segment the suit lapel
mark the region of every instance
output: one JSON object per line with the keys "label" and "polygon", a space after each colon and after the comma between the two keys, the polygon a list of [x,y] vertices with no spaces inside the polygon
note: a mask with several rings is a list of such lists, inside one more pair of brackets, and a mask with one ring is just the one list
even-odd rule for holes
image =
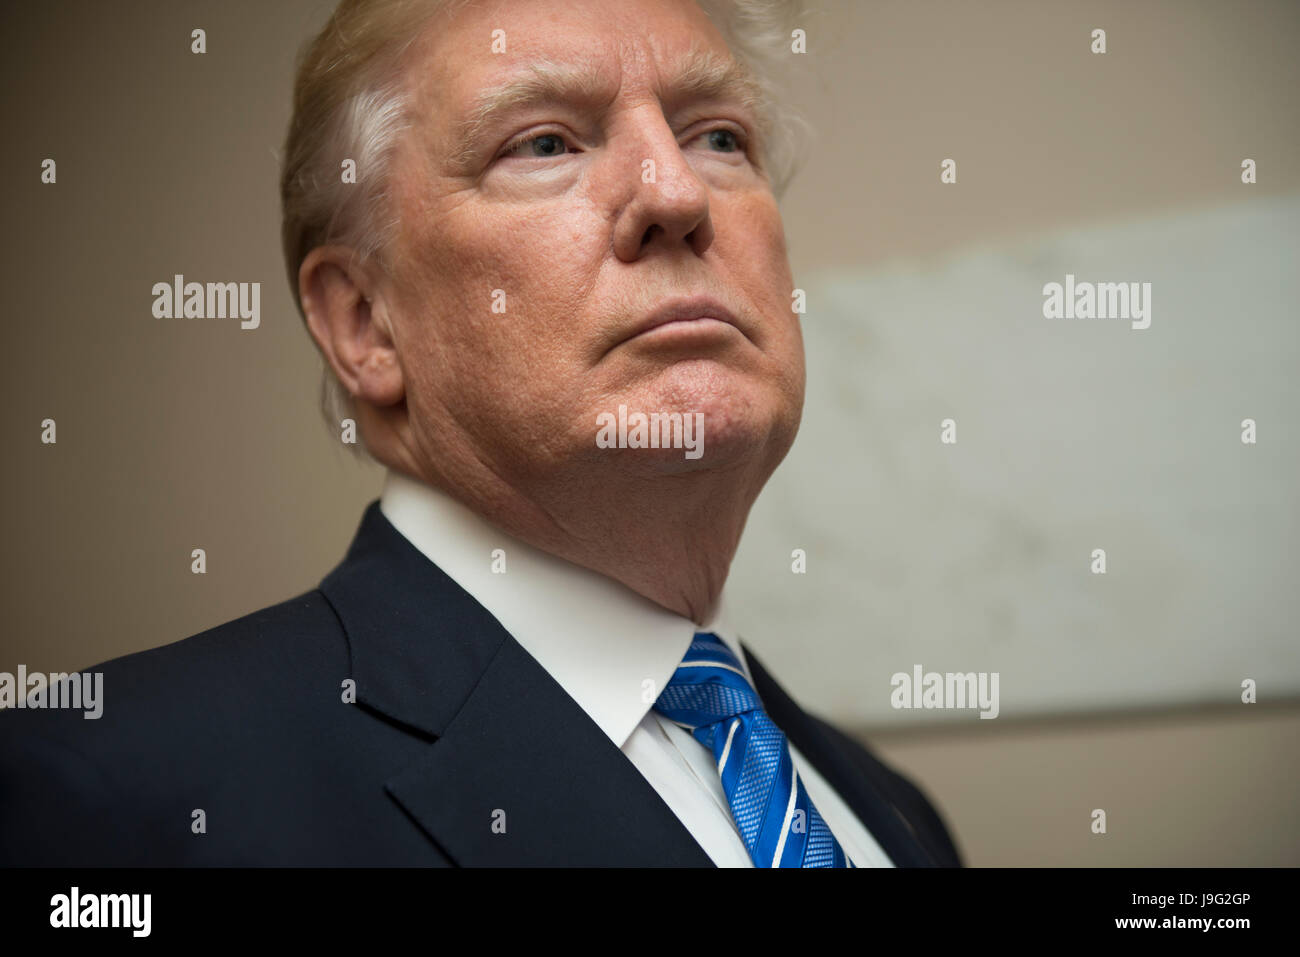
{"label": "suit lapel", "polygon": [[445,854],[462,866],[520,865],[713,866],[708,856],[636,768],[559,685],[488,612],[393,528],[373,501],[344,560],[320,585],[347,633],[358,701],[428,742],[414,763],[376,786],[382,786]]}
{"label": "suit lapel", "polygon": [[463,708],[425,759],[388,782],[388,790],[457,862],[465,865],[712,866],[711,860],[626,756],[516,641],[505,641]]}

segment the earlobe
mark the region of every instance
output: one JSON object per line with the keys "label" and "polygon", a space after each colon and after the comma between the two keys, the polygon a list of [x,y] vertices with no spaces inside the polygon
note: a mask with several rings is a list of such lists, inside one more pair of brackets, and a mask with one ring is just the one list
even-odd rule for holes
{"label": "earlobe", "polygon": [[401,373],[382,297],[377,284],[350,247],[324,246],[312,250],[305,258],[299,271],[299,289],[305,318],[310,333],[340,382],[354,397],[376,406],[391,405],[401,400],[404,394]]}

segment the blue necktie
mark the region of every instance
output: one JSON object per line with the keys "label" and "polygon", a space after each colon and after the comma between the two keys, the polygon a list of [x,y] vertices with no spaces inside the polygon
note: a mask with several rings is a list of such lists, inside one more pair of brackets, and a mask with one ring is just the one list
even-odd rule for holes
{"label": "blue necktie", "polygon": [[853,866],[812,803],[794,767],[785,735],[766,714],[739,661],[717,635],[697,632],[686,655],[653,707],[655,711],[692,733],[695,738],[712,751],[735,823],[756,867],[849,867]]}

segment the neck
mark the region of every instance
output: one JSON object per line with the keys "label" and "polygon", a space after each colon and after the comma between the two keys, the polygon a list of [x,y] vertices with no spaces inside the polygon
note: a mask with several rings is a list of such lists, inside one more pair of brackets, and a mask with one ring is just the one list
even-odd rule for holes
{"label": "neck", "polygon": [[371,449],[382,462],[412,478],[445,492],[497,527],[525,543],[617,581],[659,605],[699,625],[705,625],[714,614],[750,509],[768,475],[753,473],[752,462],[729,468],[668,475],[648,475],[612,469],[597,476],[578,468],[523,487],[476,457],[438,456],[436,468],[421,468],[410,455],[386,455]]}

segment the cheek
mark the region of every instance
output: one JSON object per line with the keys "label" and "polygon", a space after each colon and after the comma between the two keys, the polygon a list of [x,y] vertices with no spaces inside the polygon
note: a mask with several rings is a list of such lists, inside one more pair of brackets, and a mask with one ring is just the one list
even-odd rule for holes
{"label": "cheek", "polygon": [[726,238],[719,250],[720,260],[728,265],[729,277],[749,299],[761,319],[759,344],[763,351],[782,364],[797,365],[802,371],[803,357],[799,314],[794,312],[794,282],[790,269],[781,218],[774,202],[767,196],[761,196],[739,206],[729,219],[725,232],[719,231],[719,239]]}
{"label": "cheek", "polygon": [[556,284],[557,262],[549,262],[545,248],[538,252],[536,225],[505,217],[480,217],[470,224],[464,217],[448,217],[438,230],[426,230],[412,239],[405,265],[403,310],[418,322],[430,325],[429,333],[449,350],[494,350],[522,332],[522,323],[517,321],[530,302],[548,296]]}
{"label": "cheek", "polygon": [[570,317],[556,306],[577,297],[589,283],[590,262],[604,247],[597,228],[569,203],[554,210],[535,203],[481,207],[472,212],[443,219],[445,234],[456,238],[442,241],[443,249],[437,258],[436,279],[457,290],[459,304],[469,312],[491,316],[492,325],[507,333],[521,336],[549,321],[563,325]]}
{"label": "cheek", "polygon": [[504,207],[467,216],[458,211],[439,218],[441,229],[426,229],[411,238],[400,299],[405,353],[414,359],[405,364],[413,387],[421,393],[416,405],[454,408],[461,423],[481,433],[494,417],[513,422],[530,410],[540,410],[565,401],[564,382],[576,387],[581,381],[579,328],[594,274],[590,268],[597,231],[575,219],[571,210],[564,216]]}
{"label": "cheek", "polygon": [[787,301],[793,288],[782,221],[774,200],[765,192],[736,202],[726,213],[725,225],[718,229],[719,252],[725,262],[736,264],[734,268],[742,271],[744,284],[751,293],[769,302],[778,297]]}

